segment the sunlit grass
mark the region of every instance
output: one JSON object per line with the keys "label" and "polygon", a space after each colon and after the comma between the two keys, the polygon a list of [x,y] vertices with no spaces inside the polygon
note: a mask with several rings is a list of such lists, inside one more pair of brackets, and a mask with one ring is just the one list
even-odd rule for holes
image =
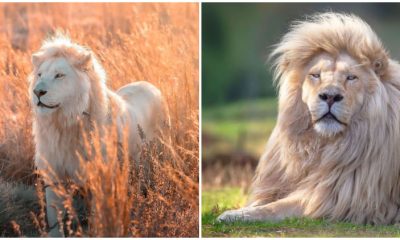
{"label": "sunlit grass", "polygon": [[[115,90],[134,81],[146,80],[160,89],[167,103],[171,120],[171,131],[166,132],[155,148],[144,148],[146,160],[154,163],[151,174],[152,188],[148,190],[146,198],[137,187],[138,181],[145,181],[137,174],[133,185],[127,187],[128,179],[127,169],[117,171],[99,159],[91,159],[93,164],[87,167],[92,173],[92,178],[84,188],[92,192],[90,205],[96,210],[83,225],[83,232],[75,229],[72,219],[65,219],[66,227],[71,227],[70,236],[158,236],[198,236],[198,180],[199,176],[198,163],[199,154],[198,135],[198,89],[199,82],[198,75],[198,3],[39,3],[0,3],[0,45],[1,49],[0,60],[0,131],[0,188],[7,185],[8,192],[2,192],[2,197],[8,205],[0,204],[0,236],[46,236],[47,232],[43,210],[39,210],[43,203],[35,202],[32,208],[15,200],[24,195],[19,191],[14,191],[15,185],[9,183],[24,184],[32,193],[36,180],[33,163],[34,147],[32,132],[32,117],[28,91],[27,77],[32,68],[30,61],[31,54],[39,48],[43,40],[57,29],[61,29],[69,34],[73,41],[90,48],[98,58],[107,73],[107,84],[110,89]],[[71,198],[73,193],[72,189],[61,189]],[[37,218],[37,224],[27,224]],[[69,198],[65,205],[72,206]],[[37,188],[39,195],[43,189]],[[9,223],[14,220],[13,226]]]}

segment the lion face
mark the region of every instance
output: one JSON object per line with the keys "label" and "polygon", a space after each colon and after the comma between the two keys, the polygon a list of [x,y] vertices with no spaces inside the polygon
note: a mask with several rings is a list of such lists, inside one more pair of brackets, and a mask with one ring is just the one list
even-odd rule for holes
{"label": "lion face", "polygon": [[87,108],[89,99],[89,93],[90,83],[88,79],[84,77],[82,73],[78,72],[64,57],[55,57],[43,61],[39,66],[35,66],[34,76],[31,85],[30,93],[35,112],[38,114],[49,114],[59,110],[72,114],[71,109],[79,109],[79,111],[83,111]]}
{"label": "lion face", "polygon": [[321,53],[313,58],[306,67],[305,72],[305,77],[302,88],[302,99],[308,108],[313,126],[316,132],[324,136],[330,137],[344,131],[349,125],[355,114],[361,110],[367,90],[368,82],[373,81],[371,72],[349,55],[344,53],[339,54],[336,58],[326,53]]}

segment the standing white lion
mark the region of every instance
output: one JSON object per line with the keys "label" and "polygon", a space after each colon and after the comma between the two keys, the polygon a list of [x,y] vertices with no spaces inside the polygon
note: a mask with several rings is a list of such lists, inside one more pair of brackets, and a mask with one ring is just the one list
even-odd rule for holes
{"label": "standing white lion", "polygon": [[[137,82],[129,84],[121,88],[115,93],[107,88],[105,71],[98,62],[92,52],[86,48],[74,43],[67,37],[58,35],[44,42],[40,50],[32,55],[33,71],[30,77],[30,84],[29,91],[34,110],[33,127],[34,138],[36,145],[35,163],[38,170],[44,170],[51,169],[54,175],[51,185],[58,181],[71,180],[79,184],[79,178],[81,167],[77,151],[84,149],[83,144],[82,127],[87,130],[94,124],[98,126],[109,126],[113,123],[111,111],[116,115],[116,123],[120,132],[124,128],[128,129],[129,155],[134,158],[139,156],[139,146],[142,140],[139,134],[138,124],[149,141],[156,136],[156,131],[166,117],[166,111],[160,91],[154,86],[147,82]],[[62,200],[51,187],[46,187],[46,196],[48,223],[51,230],[49,236],[64,236],[59,230],[56,211],[53,205],[63,211]]]}

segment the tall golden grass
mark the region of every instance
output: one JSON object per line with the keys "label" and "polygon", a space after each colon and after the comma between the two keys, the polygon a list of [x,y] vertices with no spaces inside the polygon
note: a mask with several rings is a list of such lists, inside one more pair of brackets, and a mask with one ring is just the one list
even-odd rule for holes
{"label": "tall golden grass", "polygon": [[[32,115],[28,92],[27,76],[32,70],[30,55],[39,48],[43,40],[59,29],[66,31],[74,41],[91,48],[99,59],[107,74],[107,85],[114,90],[132,81],[145,80],[151,82],[161,90],[167,102],[171,119],[171,128],[156,143],[145,146],[142,151],[142,159],[151,165],[151,169],[140,167],[132,172],[127,171],[128,167],[111,167],[112,161],[107,163],[94,157],[86,167],[91,174],[84,189],[90,193],[90,212],[83,226],[76,226],[74,219],[78,219],[77,213],[72,206],[72,197],[76,189],[70,186],[59,190],[66,196],[67,218],[62,221],[68,236],[198,236],[198,180],[199,176],[198,119],[198,4],[192,3],[31,3],[1,3],[0,9],[0,177],[7,182],[21,183],[31,185],[36,183],[33,161],[34,145],[31,130]],[[35,230],[25,230],[23,224],[14,221],[9,225],[17,235],[36,235],[46,236],[47,230],[43,208],[43,197],[42,188],[38,187],[38,201],[42,210],[26,214],[27,218],[31,218]],[[0,226],[0,235],[8,235],[7,231]],[[141,188],[142,184],[146,186],[146,195]],[[113,154],[111,159],[118,159]]]}

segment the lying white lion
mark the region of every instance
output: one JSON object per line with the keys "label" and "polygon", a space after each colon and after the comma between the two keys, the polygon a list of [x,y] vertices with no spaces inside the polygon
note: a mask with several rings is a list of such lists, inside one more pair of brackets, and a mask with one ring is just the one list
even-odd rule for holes
{"label": "lying white lion", "polygon": [[[156,136],[156,131],[165,118],[166,111],[160,91],[154,86],[147,82],[137,82],[129,84],[121,88],[115,93],[107,88],[105,72],[91,51],[70,41],[67,37],[58,36],[44,42],[40,50],[32,56],[33,70],[30,79],[30,86],[29,91],[34,111],[33,130],[36,147],[35,163],[38,170],[44,170],[51,169],[54,174],[53,183],[45,183],[50,185],[57,181],[71,180],[79,184],[80,162],[76,152],[83,148],[82,123],[78,119],[83,120],[83,129],[87,130],[94,124],[98,126],[109,126],[112,122],[111,112],[115,113],[117,118],[116,122],[120,132],[124,126],[129,129],[129,146],[130,156],[138,158],[140,150],[139,146],[142,140],[139,135],[138,124],[149,141]],[[62,200],[55,193],[51,187],[46,187],[46,194],[48,222],[51,236],[63,236],[58,227],[56,211],[52,205],[54,204],[58,209],[63,210]]]}
{"label": "lying white lion", "polygon": [[287,218],[298,217],[322,218],[334,221],[348,221],[353,223],[384,224],[391,224],[400,222],[400,64],[392,59],[377,36],[367,23],[355,16],[335,13],[316,14],[316,15],[294,24],[273,52],[279,88],[279,113],[277,123],[271,135],[265,151],[260,160],[252,186],[251,199],[246,207],[224,212],[218,219],[222,221],[280,221]]}

